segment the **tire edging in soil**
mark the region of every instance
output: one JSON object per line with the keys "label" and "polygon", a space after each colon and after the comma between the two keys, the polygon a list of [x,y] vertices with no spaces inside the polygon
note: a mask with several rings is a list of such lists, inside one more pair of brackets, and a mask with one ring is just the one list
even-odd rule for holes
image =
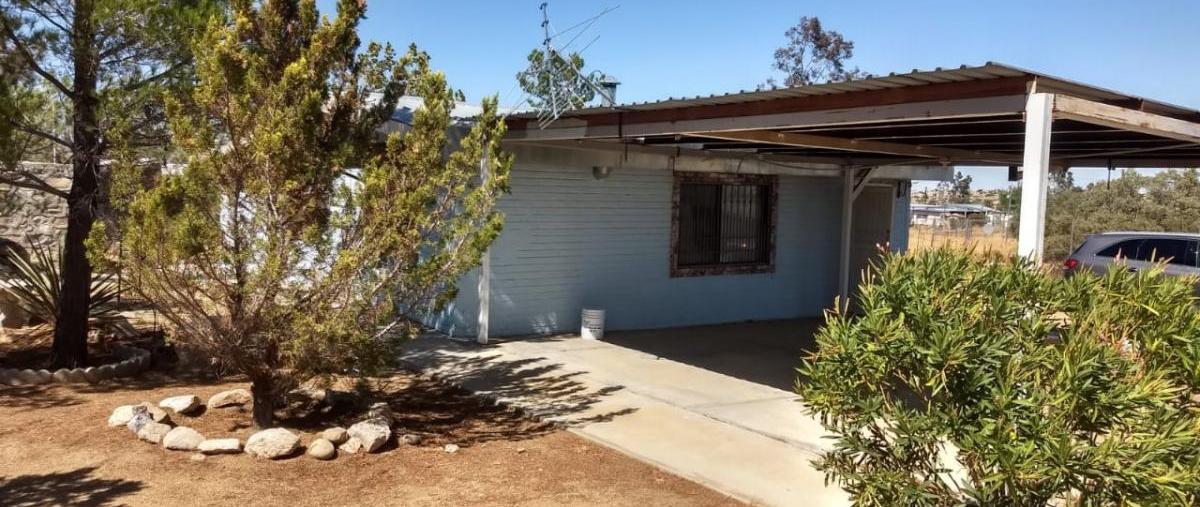
{"label": "tire edging in soil", "polygon": [[53,371],[26,369],[0,368],[0,385],[16,386],[37,385],[56,383],[69,384],[94,384],[113,379],[132,376],[147,370],[151,365],[151,352],[144,349],[119,344],[112,347],[113,354],[123,359],[117,362],[94,367],[68,369],[64,368]]}

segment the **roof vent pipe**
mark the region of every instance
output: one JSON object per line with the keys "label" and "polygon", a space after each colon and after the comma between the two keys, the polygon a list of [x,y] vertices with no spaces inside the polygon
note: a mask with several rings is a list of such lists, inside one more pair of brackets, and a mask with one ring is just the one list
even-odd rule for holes
{"label": "roof vent pipe", "polygon": [[613,76],[605,74],[600,79],[598,83],[602,105],[608,107],[612,107],[616,105],[616,94],[617,88],[620,84],[619,80]]}

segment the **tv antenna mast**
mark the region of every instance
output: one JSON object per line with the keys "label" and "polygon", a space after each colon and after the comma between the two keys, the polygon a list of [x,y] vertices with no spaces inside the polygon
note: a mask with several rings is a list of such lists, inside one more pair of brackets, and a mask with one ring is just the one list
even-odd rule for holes
{"label": "tv antenna mast", "polygon": [[[601,17],[618,7],[611,7],[560,32],[553,32],[548,13],[548,1],[540,4],[543,35],[540,60],[531,61],[530,66],[518,74],[518,80],[524,85],[529,84],[534,90],[525,89],[526,93],[535,96],[539,128],[545,128],[565,113],[585,106],[589,100],[598,95],[605,104],[612,104],[614,97],[611,89],[600,82],[608,77],[597,71],[585,75],[572,61],[572,57],[583,52],[598,39],[598,34],[579,50],[568,52],[573,44],[581,38]],[[554,38],[579,30],[561,47],[555,46]]]}

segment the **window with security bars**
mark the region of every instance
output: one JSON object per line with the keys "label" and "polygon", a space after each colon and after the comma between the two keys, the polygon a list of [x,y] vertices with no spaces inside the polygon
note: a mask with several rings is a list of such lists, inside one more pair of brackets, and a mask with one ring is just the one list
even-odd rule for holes
{"label": "window with security bars", "polygon": [[673,227],[674,239],[672,275],[685,276],[708,274],[762,272],[773,270],[775,188],[777,179],[773,176],[677,173]]}

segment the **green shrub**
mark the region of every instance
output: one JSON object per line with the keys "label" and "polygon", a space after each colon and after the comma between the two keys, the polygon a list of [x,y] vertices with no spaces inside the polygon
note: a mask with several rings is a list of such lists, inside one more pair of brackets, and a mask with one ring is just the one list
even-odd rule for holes
{"label": "green shrub", "polygon": [[818,350],[803,361],[797,388],[809,410],[818,415],[836,443],[814,463],[862,505],[1194,505],[1200,490],[1200,426],[1196,398],[1200,381],[1200,318],[1190,280],[1162,276],[1159,269],[1138,273],[1116,270],[1105,276],[1057,277],[1016,260],[981,261],[947,249],[886,258],[860,290],[858,315],[831,312],[817,337]]}

